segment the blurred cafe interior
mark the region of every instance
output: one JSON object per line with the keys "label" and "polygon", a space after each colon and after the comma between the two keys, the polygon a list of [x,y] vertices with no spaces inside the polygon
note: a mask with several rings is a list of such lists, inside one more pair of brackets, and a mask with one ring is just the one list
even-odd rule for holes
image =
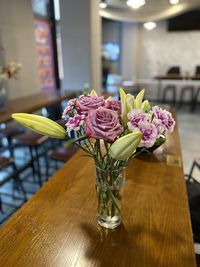
{"label": "blurred cafe interior", "polygon": [[[185,267],[200,266],[200,0],[0,0],[0,206],[0,267],[16,266],[118,266]],[[97,198],[95,192],[95,171],[90,158],[84,156],[78,147],[65,140],[52,138],[28,129],[12,118],[12,113],[27,113],[39,115],[57,122],[66,131],[67,118],[63,114],[70,100],[89,93],[94,88],[98,96],[111,97],[119,102],[122,96],[118,91],[121,87],[127,95],[136,97],[145,88],[144,99],[172,113],[176,123],[174,132],[167,134],[167,141],[153,152],[140,155],[133,158],[126,167],[126,179],[122,201],[122,223],[116,229],[110,230],[103,228],[96,223]],[[75,131],[70,131],[69,138],[81,137]],[[94,145],[91,137],[91,148],[98,149]]]}

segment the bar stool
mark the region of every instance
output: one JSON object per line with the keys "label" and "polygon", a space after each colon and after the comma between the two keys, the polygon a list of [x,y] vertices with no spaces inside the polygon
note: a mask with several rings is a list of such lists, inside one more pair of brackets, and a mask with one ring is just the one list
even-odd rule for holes
{"label": "bar stool", "polygon": [[191,111],[193,109],[194,93],[194,86],[186,86],[182,88],[181,89],[181,93],[180,97],[179,108],[181,107],[184,101],[184,97],[187,91],[190,95],[190,100],[189,102]]}
{"label": "bar stool", "polygon": [[170,92],[172,93],[172,101],[169,102],[172,102],[175,107],[176,101],[176,86],[174,85],[169,85],[164,88],[163,97],[163,102],[165,103],[167,102],[166,99],[167,94]]}
{"label": "bar stool", "polygon": [[196,259],[197,267],[200,267],[200,255],[196,255]]}
{"label": "bar stool", "polygon": [[[55,169],[58,169],[58,162],[60,162],[64,163],[68,161],[78,150],[79,149],[75,146],[71,146],[70,148],[67,148],[63,146],[61,147],[60,147],[54,150],[49,154],[48,153],[48,158],[55,161]],[[47,170],[47,178],[49,174],[48,172],[48,168]]]}
{"label": "bar stool", "polygon": [[185,175],[187,180],[186,179],[187,190],[189,202],[190,214],[192,225],[193,235],[195,250],[197,265],[198,266],[200,267],[200,205],[199,207],[200,199],[200,183],[198,182],[197,181],[193,175],[193,173],[196,167],[200,172],[200,158],[196,158],[193,162],[189,175]]}
{"label": "bar stool", "polygon": [[[45,149],[41,154],[39,151],[39,149],[43,147],[44,143],[48,140],[48,136],[44,136],[34,132],[26,132],[26,133],[18,135],[12,139],[12,144],[17,147],[28,147],[29,149],[30,156],[31,160],[31,163],[33,174],[37,174],[38,178],[39,185],[42,186],[42,182],[41,171],[40,167],[39,158],[45,154],[46,153]],[[45,156],[45,162],[46,168],[48,168],[48,164]],[[37,168],[37,170],[35,169],[35,165],[33,164],[36,164]]]}
{"label": "bar stool", "polygon": [[25,130],[25,128],[21,126],[13,126],[9,127],[9,126],[4,128],[0,128],[0,138],[4,138],[6,139],[8,144],[8,148],[10,155],[11,158],[14,158],[14,155],[12,143],[12,138],[17,135],[23,133]]}
{"label": "bar stool", "polygon": [[189,174],[187,174],[185,175],[186,179],[194,181],[192,180],[195,180],[194,176],[193,178],[193,173],[196,167],[199,171],[200,169],[200,158],[197,158],[195,159],[194,160],[191,167]]}
{"label": "bar stool", "polygon": [[61,147],[58,148],[53,151],[48,155],[51,159],[63,162],[66,162],[68,160],[77,152],[78,148],[74,146],[73,146],[69,148]]}
{"label": "bar stool", "polygon": [[193,100],[193,105],[192,110],[194,111],[196,108],[198,103],[198,99],[200,95],[200,87],[199,87],[194,95]]}
{"label": "bar stool", "polygon": [[[0,171],[2,171],[6,169],[11,166],[12,168],[12,173],[8,175],[0,181],[0,186],[4,185],[6,183],[12,179],[13,179],[14,184],[13,187],[13,192],[12,196],[14,199],[15,195],[15,189],[22,192],[23,196],[23,201],[25,202],[27,199],[25,190],[23,186],[23,184],[19,176],[20,171],[17,168],[13,159],[12,158],[4,157],[0,157]],[[3,212],[1,196],[0,194],[0,211]]]}

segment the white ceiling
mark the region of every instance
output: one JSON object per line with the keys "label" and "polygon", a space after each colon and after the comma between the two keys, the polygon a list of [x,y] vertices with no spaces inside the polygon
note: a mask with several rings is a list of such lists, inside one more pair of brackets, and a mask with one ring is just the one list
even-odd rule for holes
{"label": "white ceiling", "polygon": [[149,21],[156,21],[173,17],[185,12],[196,8],[200,8],[200,0],[180,0],[178,5],[171,5],[168,0],[146,0],[146,4],[138,9],[133,9],[126,5],[126,0],[107,0],[108,8],[100,10],[100,15],[106,18],[115,20],[124,21],[142,22]]}

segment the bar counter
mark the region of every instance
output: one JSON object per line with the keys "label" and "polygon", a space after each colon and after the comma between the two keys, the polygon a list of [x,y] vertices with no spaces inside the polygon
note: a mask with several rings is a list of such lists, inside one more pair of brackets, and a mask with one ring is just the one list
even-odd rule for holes
{"label": "bar counter", "polygon": [[42,108],[45,107],[51,106],[59,103],[63,100],[73,98],[75,94],[75,93],[71,92],[67,93],[60,93],[60,91],[55,91],[50,93],[48,92],[42,92],[31,95],[17,99],[8,101],[4,109],[5,110],[0,111],[0,123],[3,123],[8,121],[12,119],[11,117],[12,113],[21,112],[23,112],[30,113]]}
{"label": "bar counter", "polygon": [[114,230],[106,230],[97,225],[96,218],[96,212],[97,200],[94,183],[94,167],[90,158],[83,157],[83,153],[79,151],[43,186],[41,190],[14,215],[10,219],[0,230],[0,266],[27,267],[35,266],[52,267],[96,266],[137,267],[196,267],[193,245],[191,225],[185,184],[183,172],[178,132],[176,127],[174,133],[169,135],[167,143],[152,155],[144,155],[129,162],[126,173],[126,182],[122,204],[122,224]]}

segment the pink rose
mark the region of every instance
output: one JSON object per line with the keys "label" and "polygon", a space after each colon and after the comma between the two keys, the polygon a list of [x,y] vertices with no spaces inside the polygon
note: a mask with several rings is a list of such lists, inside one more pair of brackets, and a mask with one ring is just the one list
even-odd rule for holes
{"label": "pink rose", "polygon": [[119,122],[118,113],[112,110],[108,109],[104,107],[99,107],[98,109],[90,111],[86,119],[86,132],[87,136],[99,139],[102,139],[109,142],[113,142],[117,137],[123,130]]}
{"label": "pink rose", "polygon": [[76,102],[77,109],[79,113],[86,113],[91,110],[94,110],[101,106],[104,106],[105,102],[105,101],[103,96],[97,97],[99,96],[82,96],[78,98]]}
{"label": "pink rose", "polygon": [[121,101],[113,99],[109,100],[108,99],[105,103],[105,107],[109,109],[113,110],[119,113],[120,115],[121,113]]}

